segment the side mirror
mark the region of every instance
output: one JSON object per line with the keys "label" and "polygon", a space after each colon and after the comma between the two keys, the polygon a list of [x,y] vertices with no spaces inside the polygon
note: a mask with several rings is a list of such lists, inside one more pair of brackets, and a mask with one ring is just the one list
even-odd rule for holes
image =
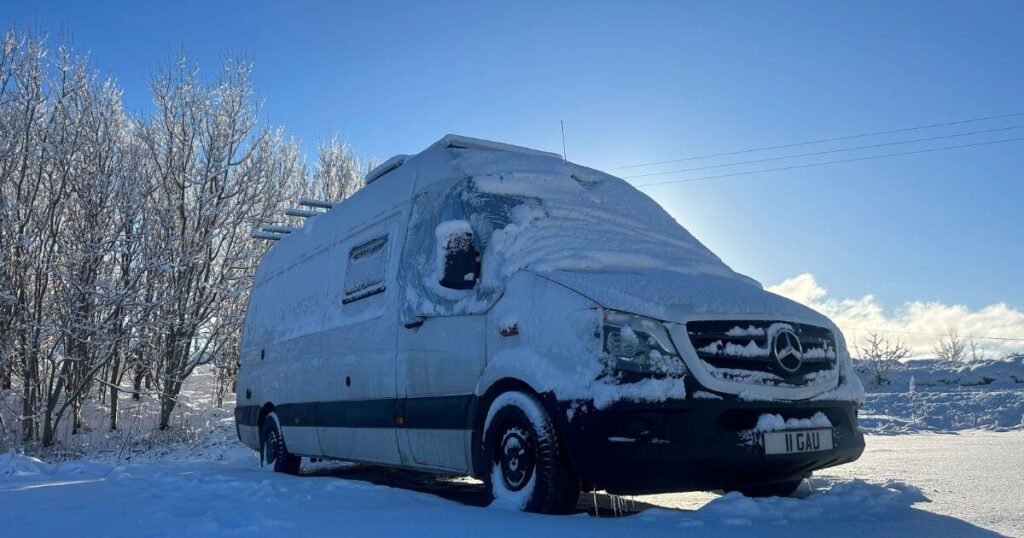
{"label": "side mirror", "polygon": [[[480,276],[481,264],[481,256],[475,246],[473,234],[467,223],[458,223],[466,226],[452,226],[447,230],[442,230],[439,225],[437,236],[439,242],[443,249],[443,269],[439,283],[448,289],[463,290],[473,289]],[[455,224],[454,222],[441,224]]]}

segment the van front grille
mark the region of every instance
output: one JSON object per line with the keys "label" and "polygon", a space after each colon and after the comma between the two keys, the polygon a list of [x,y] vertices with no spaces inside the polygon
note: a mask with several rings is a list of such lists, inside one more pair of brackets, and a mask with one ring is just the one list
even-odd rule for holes
{"label": "van front grille", "polygon": [[[836,364],[836,349],[835,338],[831,330],[816,326],[798,323],[764,320],[716,321],[691,321],[686,324],[688,335],[698,357],[711,372],[720,378],[760,384],[781,385],[806,385],[834,372]],[[776,339],[790,337],[794,334],[800,346],[791,346],[797,350],[796,354],[782,352],[782,361],[775,351],[776,347],[784,350],[786,341],[775,347]]]}

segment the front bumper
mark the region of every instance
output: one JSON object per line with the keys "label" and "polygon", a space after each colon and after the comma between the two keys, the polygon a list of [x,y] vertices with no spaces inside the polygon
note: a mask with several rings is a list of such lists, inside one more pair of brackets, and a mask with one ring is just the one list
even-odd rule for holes
{"label": "front bumper", "polygon": [[[701,490],[730,490],[795,480],[808,476],[812,471],[857,460],[864,449],[864,438],[856,425],[856,406],[850,402],[748,402],[736,400],[689,399],[654,403],[619,402],[603,410],[588,409],[579,402],[552,402],[558,409],[555,416],[573,464],[584,482],[597,488],[620,494],[641,494]],[[807,418],[820,411],[826,415],[833,426],[833,450],[791,455],[765,455],[760,437],[750,433],[762,413],[778,414],[785,418]]]}

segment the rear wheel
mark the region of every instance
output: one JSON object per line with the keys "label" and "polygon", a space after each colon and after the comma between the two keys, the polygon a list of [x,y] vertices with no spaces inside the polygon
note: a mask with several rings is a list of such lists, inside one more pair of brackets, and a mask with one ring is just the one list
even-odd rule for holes
{"label": "rear wheel", "polygon": [[556,514],[570,512],[576,507],[580,490],[580,483],[558,438],[555,428],[543,407],[534,396],[521,392],[507,392],[495,399],[490,408],[484,426],[484,452],[490,470],[485,478],[498,505],[530,512]]}
{"label": "rear wheel", "polygon": [[274,471],[293,475],[298,474],[301,462],[301,458],[288,452],[276,412],[272,412],[265,418],[261,429],[260,442],[261,468],[270,469]]}
{"label": "rear wheel", "polygon": [[738,491],[748,497],[790,497],[797,491],[803,480],[796,480],[772,484],[739,489]]}

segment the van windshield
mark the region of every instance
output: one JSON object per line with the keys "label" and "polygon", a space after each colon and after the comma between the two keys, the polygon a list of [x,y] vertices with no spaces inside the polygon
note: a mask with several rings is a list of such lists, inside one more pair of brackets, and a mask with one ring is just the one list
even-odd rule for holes
{"label": "van windshield", "polygon": [[[738,276],[682,227],[654,201],[621,179],[569,163],[554,165],[546,158],[541,169],[476,175],[416,194],[400,274],[406,299],[404,316],[476,313],[487,309],[500,295],[506,281],[520,269],[540,273],[555,271],[637,273],[655,269],[690,274],[711,274],[732,277]],[[443,222],[468,221],[482,257],[480,282],[471,290],[459,291],[442,288],[437,281],[440,262],[435,231]]]}
{"label": "van windshield", "polygon": [[484,256],[484,274],[502,278],[524,268],[540,272],[556,270],[592,271],[629,271],[656,268],[691,274],[735,275],[723,262],[688,232],[654,201],[621,179],[590,171],[597,177],[583,177],[579,174],[521,174],[491,175],[471,178],[453,190],[473,228]]}

